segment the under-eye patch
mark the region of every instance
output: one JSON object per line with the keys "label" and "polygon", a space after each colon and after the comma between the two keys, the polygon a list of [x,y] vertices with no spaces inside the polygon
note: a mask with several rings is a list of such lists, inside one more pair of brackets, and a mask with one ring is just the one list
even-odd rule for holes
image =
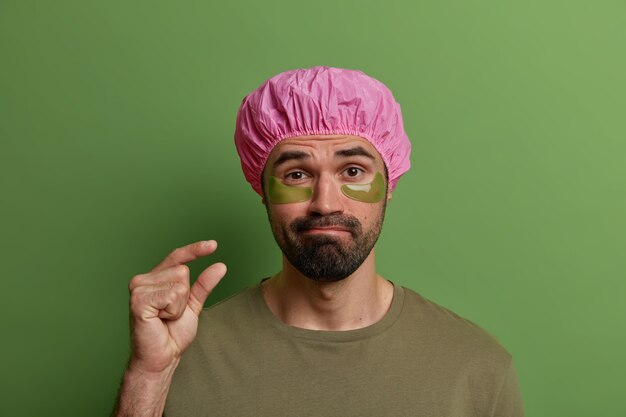
{"label": "under-eye patch", "polygon": [[345,184],[341,186],[343,194],[352,199],[363,202],[372,203],[378,202],[384,199],[385,195],[385,186],[383,177],[381,173],[377,172],[372,182],[367,184]]}
{"label": "under-eye patch", "polygon": [[[277,178],[273,176],[269,176],[266,185],[270,204],[282,204],[303,202],[309,200],[313,194],[313,189],[310,187],[294,186],[287,185],[283,183]],[[363,202],[371,203],[375,203],[384,199],[386,190],[383,177],[381,173],[377,172],[372,182],[367,184],[345,184],[341,186],[342,193],[352,199]]]}
{"label": "under-eye patch", "polygon": [[303,202],[309,200],[313,193],[313,189],[310,187],[305,187],[291,186],[284,184],[277,178],[273,176],[270,176],[266,184],[270,203],[275,204],[281,204]]}

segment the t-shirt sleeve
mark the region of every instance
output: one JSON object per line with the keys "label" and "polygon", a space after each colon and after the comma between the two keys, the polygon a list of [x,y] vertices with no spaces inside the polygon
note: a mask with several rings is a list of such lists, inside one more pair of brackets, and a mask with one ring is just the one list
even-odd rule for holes
{"label": "t-shirt sleeve", "polygon": [[494,408],[493,417],[524,417],[524,412],[519,383],[515,368],[512,360],[511,360],[503,378]]}

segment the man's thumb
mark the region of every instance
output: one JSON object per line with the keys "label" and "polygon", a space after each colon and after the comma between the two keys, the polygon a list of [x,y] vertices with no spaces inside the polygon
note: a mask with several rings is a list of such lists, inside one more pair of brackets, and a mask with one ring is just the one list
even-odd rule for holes
{"label": "man's thumb", "polygon": [[215,263],[208,267],[201,273],[196,281],[192,286],[190,290],[190,296],[188,304],[192,310],[197,315],[199,315],[208,296],[224,276],[227,270],[226,265],[222,263]]}

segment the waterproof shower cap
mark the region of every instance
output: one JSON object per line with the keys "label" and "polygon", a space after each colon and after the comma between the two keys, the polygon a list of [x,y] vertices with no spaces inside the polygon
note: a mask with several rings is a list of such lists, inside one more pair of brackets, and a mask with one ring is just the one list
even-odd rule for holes
{"label": "waterproof shower cap", "polygon": [[394,189],[400,176],[409,170],[411,145],[404,129],[400,106],[395,100],[391,92],[384,84],[360,71],[323,66],[285,71],[270,78],[244,98],[237,114],[235,132],[235,142],[245,177],[258,194],[262,195],[261,178],[266,161],[273,148],[283,139],[305,135],[356,135],[370,142],[380,154],[388,170],[390,190]]}

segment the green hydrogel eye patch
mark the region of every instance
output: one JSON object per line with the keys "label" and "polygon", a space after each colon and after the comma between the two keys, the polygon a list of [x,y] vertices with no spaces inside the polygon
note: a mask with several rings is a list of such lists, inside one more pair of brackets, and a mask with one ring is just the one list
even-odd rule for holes
{"label": "green hydrogel eye patch", "polygon": [[363,202],[372,203],[378,202],[384,199],[386,193],[383,175],[379,172],[377,172],[372,182],[368,184],[345,184],[341,186],[343,194],[352,199]]}
{"label": "green hydrogel eye patch", "polygon": [[301,187],[285,185],[277,178],[273,176],[270,176],[266,184],[270,203],[275,204],[281,204],[303,202],[309,200],[313,194],[313,189],[310,187]]}
{"label": "green hydrogel eye patch", "polygon": [[[266,188],[268,192],[269,202],[272,204],[282,204],[302,202],[309,200],[313,194],[313,189],[310,187],[290,186],[282,183],[277,177],[270,176],[266,183]],[[382,174],[377,172],[372,182],[367,184],[345,184],[341,186],[342,193],[352,199],[363,202],[371,203],[375,203],[384,199],[386,193],[384,181]]]}

